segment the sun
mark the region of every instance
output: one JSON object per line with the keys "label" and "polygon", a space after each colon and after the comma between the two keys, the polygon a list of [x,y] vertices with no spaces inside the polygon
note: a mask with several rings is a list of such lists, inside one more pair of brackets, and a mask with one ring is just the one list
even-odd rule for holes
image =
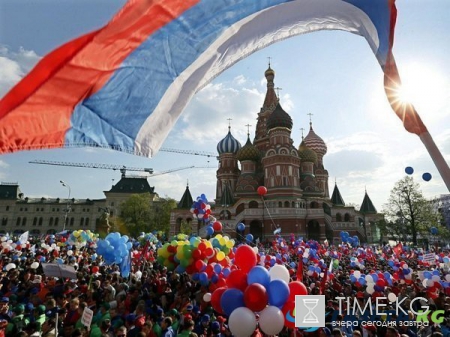
{"label": "sun", "polygon": [[419,63],[411,63],[399,68],[402,84],[398,91],[399,100],[406,103],[412,103],[416,109],[421,110],[426,109],[427,111],[439,109],[444,103],[446,95],[446,82],[442,76],[434,69],[430,66]]}

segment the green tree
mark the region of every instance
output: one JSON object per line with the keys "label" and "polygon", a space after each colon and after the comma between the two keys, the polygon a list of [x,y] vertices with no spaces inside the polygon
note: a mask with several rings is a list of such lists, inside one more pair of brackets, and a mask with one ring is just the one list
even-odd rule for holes
{"label": "green tree", "polygon": [[412,177],[406,176],[405,178],[397,182],[391,191],[388,203],[384,205],[383,213],[385,214],[385,221],[378,224],[384,237],[398,241],[402,240],[407,241],[411,241],[413,245],[417,245],[419,237],[426,238],[430,237],[430,228],[437,227],[439,232],[446,236],[446,228],[440,225],[441,221],[439,212],[434,211],[432,205],[423,195],[418,184],[414,182]]}
{"label": "green tree", "polygon": [[151,195],[148,193],[141,194],[134,194],[130,196],[127,200],[120,205],[120,214],[119,218],[121,223],[128,228],[130,235],[136,237],[142,232],[146,232],[150,224],[152,219],[151,200]]}
{"label": "green tree", "polygon": [[168,234],[170,227],[170,214],[173,209],[177,207],[177,203],[174,199],[166,197],[167,198],[160,198],[153,203],[153,208],[152,217],[150,223],[151,229],[154,230],[162,231]]}
{"label": "green tree", "polygon": [[132,236],[137,237],[142,232],[162,231],[167,234],[169,232],[170,224],[170,213],[172,209],[176,207],[176,200],[169,198],[163,198],[153,199],[149,193],[131,195],[120,207],[120,219],[119,223],[122,223],[124,227],[126,227]]}

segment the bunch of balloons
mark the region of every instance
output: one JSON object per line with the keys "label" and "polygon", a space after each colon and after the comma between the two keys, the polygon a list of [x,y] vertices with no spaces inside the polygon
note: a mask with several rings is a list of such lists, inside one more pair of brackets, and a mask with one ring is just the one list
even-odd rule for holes
{"label": "bunch of balloons", "polygon": [[89,243],[95,242],[98,238],[98,234],[93,233],[89,230],[77,230],[72,232],[66,242],[66,243],[70,245],[74,245],[78,248],[85,246]]}
{"label": "bunch of balloons", "polygon": [[256,313],[259,313],[258,325],[266,335],[276,335],[286,326],[296,324],[286,319],[288,312],[291,316],[294,308],[295,295],[307,295],[307,288],[300,282],[290,282],[290,273],[284,265],[276,264],[268,270],[263,266],[257,264],[258,259],[256,250],[247,245],[240,245],[235,252],[234,267],[226,278],[226,285],[215,289],[209,298],[214,309],[218,312],[229,316],[229,327],[234,336],[250,336],[257,326]]}
{"label": "bunch of balloons", "polygon": [[[170,270],[174,270],[179,273],[186,272],[199,280],[201,280],[203,284],[207,285],[214,275],[209,265],[216,263],[223,267],[229,266],[234,255],[233,251],[234,241],[227,236],[223,236],[219,234],[209,240],[198,237],[184,238],[184,240],[174,240],[166,243],[157,250],[158,261]],[[201,275],[194,276],[199,272]]]}
{"label": "bunch of balloons", "polygon": [[218,221],[215,221],[211,223],[210,224],[206,229],[206,232],[208,236],[212,236],[214,233],[218,233],[222,232],[223,227],[222,223]]}
{"label": "bunch of balloons", "polygon": [[211,207],[208,203],[208,201],[205,195],[206,194],[201,194],[201,196],[197,197],[196,201],[193,204],[190,210],[192,214],[196,216],[198,220],[207,223],[209,222],[209,217],[211,214]]}
{"label": "bunch of balloons", "polygon": [[150,243],[157,244],[159,241],[157,237],[152,233],[141,233],[141,234],[138,239],[139,239],[140,244],[143,246],[148,242]]}
{"label": "bunch of balloons", "polygon": [[121,236],[121,234],[117,232],[113,232],[108,234],[104,240],[98,240],[97,245],[96,253],[102,256],[106,264],[110,265],[115,263],[118,264],[122,263],[123,259],[129,255],[132,247],[132,243],[126,235]]}
{"label": "bunch of balloons", "polygon": [[345,231],[340,231],[341,241],[345,243],[349,243],[352,247],[356,247],[360,245],[359,239],[356,235],[352,237],[350,237],[349,233]]}

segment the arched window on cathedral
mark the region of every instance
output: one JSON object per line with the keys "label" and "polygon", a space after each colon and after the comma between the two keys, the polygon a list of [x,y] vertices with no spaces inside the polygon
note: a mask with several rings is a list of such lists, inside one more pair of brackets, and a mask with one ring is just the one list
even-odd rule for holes
{"label": "arched window on cathedral", "polygon": [[259,206],[258,202],[256,201],[250,201],[249,204],[249,208],[258,208]]}
{"label": "arched window on cathedral", "polygon": [[337,213],[336,216],[336,220],[337,222],[341,222],[342,220],[342,215],[339,213]]}
{"label": "arched window on cathedral", "polygon": [[292,202],[291,207],[294,208],[298,208],[298,203],[297,203],[293,201]]}
{"label": "arched window on cathedral", "polygon": [[244,212],[245,206],[244,202],[243,204],[242,202],[241,204],[237,206],[236,211],[236,215],[240,214],[243,210]]}
{"label": "arched window on cathedral", "polygon": [[291,207],[290,206],[290,202],[289,201],[285,201],[284,203],[284,207],[287,208]]}
{"label": "arched window on cathedral", "polygon": [[310,208],[315,209],[319,208],[319,206],[318,202],[314,201],[310,203]]}
{"label": "arched window on cathedral", "polygon": [[344,221],[347,222],[351,221],[350,220],[350,216],[349,213],[345,213],[344,217]]}

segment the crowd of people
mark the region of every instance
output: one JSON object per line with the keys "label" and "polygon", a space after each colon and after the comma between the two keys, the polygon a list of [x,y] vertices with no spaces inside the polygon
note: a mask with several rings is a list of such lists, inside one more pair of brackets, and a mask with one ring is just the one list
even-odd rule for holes
{"label": "crowd of people", "polygon": [[[59,251],[45,249],[48,238],[32,238],[18,250],[2,250],[0,263],[2,272],[0,283],[0,336],[87,337],[222,337],[234,335],[229,327],[227,316],[214,310],[210,302],[205,301],[205,294],[210,291],[206,285],[194,280],[190,275],[169,270],[156,259],[157,245],[150,246],[152,258],[133,261],[130,276],[123,278],[118,264],[103,264],[102,257],[96,254],[95,245],[87,245],[80,248],[59,243],[65,239],[57,236],[50,239],[60,247]],[[318,329],[291,328],[285,327],[278,336],[319,337],[450,337],[450,299],[445,280],[448,264],[437,263],[433,276],[439,276],[440,281],[433,284],[433,290],[424,282],[423,271],[433,268],[420,262],[418,255],[404,252],[397,254],[390,248],[339,247],[320,245],[317,255],[327,267],[334,255],[340,261],[324,281],[324,274],[309,270],[307,260],[300,273],[296,270],[300,258],[293,256],[288,261],[279,254],[276,263],[284,263],[289,269],[292,280],[300,278],[311,295],[325,294],[326,304],[326,326]],[[391,292],[412,321],[416,321],[418,308],[411,306],[425,303],[413,300],[418,297],[423,298],[432,312],[438,310],[442,313],[438,319],[423,325],[363,324],[359,321],[344,324],[346,308],[355,301],[361,303],[379,297],[388,298]],[[387,280],[385,286],[369,290],[364,282],[355,282],[354,271],[369,271],[393,274],[400,269],[390,262],[396,259],[411,271],[409,277],[400,276]],[[41,263],[56,263],[57,261],[74,267],[77,273],[77,279],[58,278],[45,275]],[[272,242],[258,245],[260,250],[277,257],[279,240],[275,238]],[[92,321],[86,325],[85,308],[92,309]],[[395,303],[386,302],[383,310],[396,310]],[[256,328],[252,336],[263,336],[264,332]],[[355,257],[361,259],[361,252],[364,264],[355,263]],[[441,261],[449,252],[440,252]],[[388,321],[385,315],[376,320]],[[373,253],[369,257],[367,248]],[[303,245],[308,246],[308,242],[304,240]]]}

